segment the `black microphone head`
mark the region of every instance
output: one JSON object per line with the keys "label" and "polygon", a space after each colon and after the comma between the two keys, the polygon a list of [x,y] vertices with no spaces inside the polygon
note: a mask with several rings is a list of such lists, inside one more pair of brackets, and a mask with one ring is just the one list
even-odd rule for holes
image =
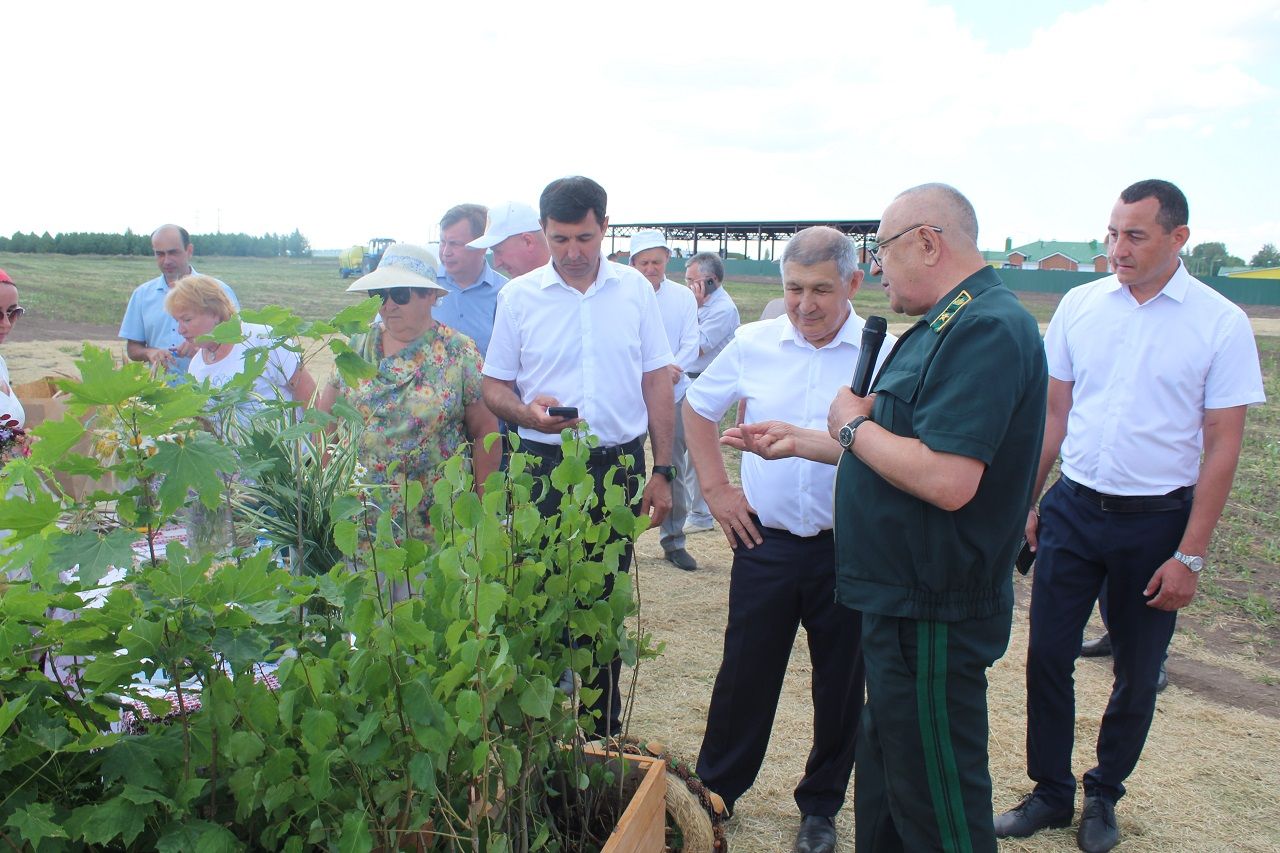
{"label": "black microphone head", "polygon": [[864,327],[866,331],[883,334],[887,331],[887,321],[884,317],[873,315],[867,318]]}

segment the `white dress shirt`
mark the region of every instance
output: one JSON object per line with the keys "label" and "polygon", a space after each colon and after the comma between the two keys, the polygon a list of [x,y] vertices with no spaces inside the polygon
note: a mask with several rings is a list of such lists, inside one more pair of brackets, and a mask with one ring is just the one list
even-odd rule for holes
{"label": "white dress shirt", "polygon": [[[673,362],[653,287],[637,270],[608,261],[602,254],[596,279],[583,294],[566,284],[551,262],[511,281],[499,292],[493,332],[482,371],[486,377],[514,381],[525,404],[538,395],[550,395],[566,406],[575,406],[603,446],[617,446],[638,437],[647,430],[647,411],[641,388],[642,375]],[[540,433],[521,426],[518,431],[523,438],[559,445],[560,435]]]}
{"label": "white dress shirt", "polygon": [[686,375],[698,356],[699,346],[697,300],[687,287],[665,278],[656,293],[663,324],[669,345],[673,353],[673,362],[685,372],[674,386],[675,400],[682,398],[691,381]]}
{"label": "white dress shirt", "polygon": [[1265,400],[1256,343],[1248,320],[1242,309],[1188,274],[1182,264],[1157,296],[1140,305],[1114,275],[1072,289],[1064,296],[1048,327],[1045,342],[1050,377],[1074,383],[1066,436],[1061,449],[1063,473],[1072,480],[1103,493],[1118,495],[1158,495],[1198,482],[1205,410],[1257,404]]}
{"label": "white dress shirt", "polygon": [[691,373],[701,373],[728,344],[740,324],[740,318],[737,306],[722,285],[714,291],[698,309],[699,350],[701,354],[687,370]]}
{"label": "white dress shirt", "polygon": [[[827,412],[838,389],[850,385],[860,350],[860,340],[864,322],[850,307],[850,314],[834,339],[818,350],[797,332],[787,316],[742,325],[727,346],[690,386],[685,398],[696,413],[717,423],[734,402],[745,399],[748,423],[777,419],[805,428],[827,431]],[[765,460],[753,453],[742,453],[741,480],[746,499],[766,527],[784,529],[801,536],[811,536],[832,528],[832,500],[836,466],[802,459]],[[879,354],[877,369],[887,356],[896,339],[888,334]]]}

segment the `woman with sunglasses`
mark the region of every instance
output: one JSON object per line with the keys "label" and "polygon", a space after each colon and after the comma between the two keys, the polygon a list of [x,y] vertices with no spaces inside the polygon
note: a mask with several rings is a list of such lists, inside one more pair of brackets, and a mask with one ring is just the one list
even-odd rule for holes
{"label": "woman with sunglasses", "polygon": [[337,375],[324,389],[317,407],[328,412],[340,396],[363,416],[366,427],[359,438],[358,459],[366,470],[368,483],[388,488],[371,490],[374,501],[381,506],[401,506],[399,490],[407,478],[418,480],[424,486],[424,497],[416,512],[406,521],[402,513],[396,513],[397,537],[429,538],[433,484],[439,479],[441,464],[453,455],[470,450],[477,487],[498,467],[500,446],[496,441],[488,451],[483,449],[483,437],[498,430],[497,420],[481,399],[481,355],[472,339],[434,321],[431,309],[447,290],[437,283],[438,261],[428,250],[401,242],[386,249],[377,269],[348,286],[348,292],[365,292],[382,300],[378,319],[368,332],[354,336],[350,346],[379,368],[375,375],[348,387]]}
{"label": "woman with sunglasses", "polygon": [[[26,309],[18,305],[18,292],[16,286],[8,273],[0,268],[0,344],[4,341]],[[0,355],[0,415],[4,415],[4,423],[0,423],[0,429],[10,430],[9,424],[21,429],[25,424],[25,412],[21,402],[13,392],[9,373],[4,359]]]}

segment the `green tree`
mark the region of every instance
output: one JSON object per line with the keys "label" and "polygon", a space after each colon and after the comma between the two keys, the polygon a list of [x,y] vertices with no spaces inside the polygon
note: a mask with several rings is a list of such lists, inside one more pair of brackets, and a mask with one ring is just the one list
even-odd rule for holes
{"label": "green tree", "polygon": [[1199,244],[1192,249],[1191,254],[1192,263],[1188,263],[1188,269],[1192,274],[1213,276],[1218,274],[1221,268],[1225,266],[1243,266],[1243,260],[1235,256],[1229,254],[1224,244],[1220,242],[1208,242]]}
{"label": "green tree", "polygon": [[1266,243],[1261,248],[1250,260],[1249,266],[1254,267],[1269,267],[1280,266],[1280,252],[1273,243]]}

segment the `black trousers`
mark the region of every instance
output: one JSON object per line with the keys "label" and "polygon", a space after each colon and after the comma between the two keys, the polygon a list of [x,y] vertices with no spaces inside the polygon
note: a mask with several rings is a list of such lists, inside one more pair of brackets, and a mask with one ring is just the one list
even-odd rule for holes
{"label": "black trousers", "polygon": [[1039,543],[1033,579],[1027,671],[1027,719],[1028,775],[1036,784],[1036,791],[1052,803],[1066,808],[1074,804],[1075,780],[1071,765],[1076,720],[1073,674],[1087,620],[1103,587],[1106,591],[1107,626],[1112,641],[1114,682],[1097,741],[1097,765],[1083,776],[1085,792],[1115,802],[1125,793],[1123,782],[1137,765],[1154,713],[1158,673],[1176,624],[1176,613],[1148,607],[1143,591],[1157,568],[1172,556],[1184,532],[1191,505],[1189,498],[1177,509],[1158,512],[1107,512],[1060,480],[1041,500]]}
{"label": "black trousers", "polygon": [[794,798],[802,814],[832,816],[842,807],[852,767],[864,686],[864,673],[859,641],[861,614],[835,603],[834,544],[830,530],[813,537],[800,537],[786,531],[759,526],[764,542],[752,549],[738,547],[733,560],[723,660],[712,693],[705,735],[697,763],[697,774],[709,788],[722,796],[729,807],[753,784],[766,752],[781,688],[799,624],[805,626],[812,663],[813,745]]}
{"label": "black trousers", "polygon": [[[616,448],[596,448],[587,464],[588,474],[592,477],[599,502],[590,514],[593,521],[599,523],[604,520],[603,499],[605,488],[611,484],[623,485],[629,496],[640,493],[646,466],[642,436]],[[618,735],[622,732],[620,679],[621,673],[621,658],[616,655],[607,664],[601,665],[596,675],[587,686],[602,691],[600,697],[587,708],[594,716],[594,734],[599,737]],[[550,486],[550,474],[563,458],[560,446],[526,440],[521,441],[520,449],[537,457],[538,462],[530,472],[536,477],[547,476],[548,489],[537,497],[539,511],[545,517],[558,513],[562,493]],[[618,561],[617,572],[629,572],[635,548],[629,543]],[[613,590],[614,574],[606,575],[604,597],[608,597]],[[616,541],[621,537],[611,529],[608,542]],[[629,465],[621,466],[620,458],[625,457],[632,459]],[[576,638],[566,638],[567,642],[577,642]]]}

